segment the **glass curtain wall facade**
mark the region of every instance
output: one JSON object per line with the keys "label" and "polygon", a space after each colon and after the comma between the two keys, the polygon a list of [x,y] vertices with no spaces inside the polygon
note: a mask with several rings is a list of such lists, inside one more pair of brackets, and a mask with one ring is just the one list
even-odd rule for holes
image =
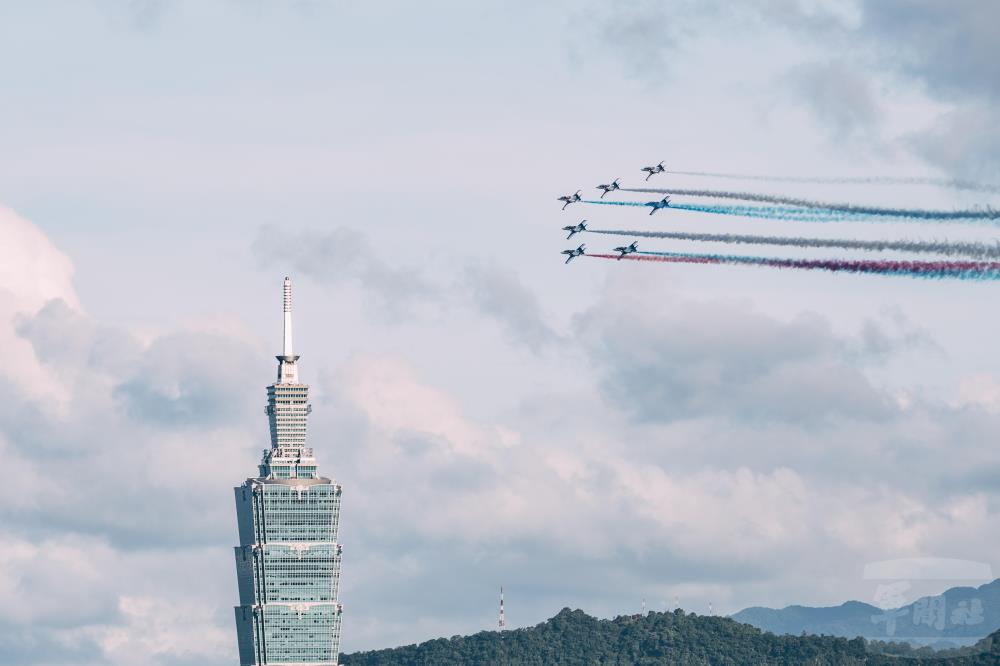
{"label": "glass curtain wall facade", "polygon": [[290,281],[286,277],[284,288],[284,343],[276,382],[267,388],[267,412],[272,447],[264,452],[257,477],[250,478],[235,490],[240,545],[234,548],[240,600],[235,612],[241,666],[298,666],[311,665],[334,666],[338,663],[342,606],[338,602],[341,559],[341,547],[337,540],[342,486],[318,474],[316,461],[311,448],[306,447],[306,424],[311,408],[308,402],[308,386],[298,382],[297,356],[292,353]]}

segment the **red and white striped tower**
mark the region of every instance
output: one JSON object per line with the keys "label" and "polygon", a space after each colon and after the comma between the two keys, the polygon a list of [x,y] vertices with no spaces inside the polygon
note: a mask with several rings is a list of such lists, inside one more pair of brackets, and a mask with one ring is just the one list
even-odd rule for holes
{"label": "red and white striped tower", "polygon": [[504,605],[503,592],[503,588],[501,585],[500,590],[499,623],[498,621],[499,631],[505,631]]}

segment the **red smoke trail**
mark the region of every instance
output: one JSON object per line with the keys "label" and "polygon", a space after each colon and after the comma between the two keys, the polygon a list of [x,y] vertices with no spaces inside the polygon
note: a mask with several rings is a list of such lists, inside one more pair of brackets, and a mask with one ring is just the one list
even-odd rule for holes
{"label": "red smoke trail", "polygon": [[[933,279],[951,278],[965,280],[1000,280],[1000,262],[954,261],[918,261],[803,259],[777,258],[729,255],[671,253],[644,253],[626,255],[620,259],[632,261],[642,261],[662,263],[674,263],[760,266],[783,269],[820,270],[839,272],[918,277]],[[612,254],[586,254],[585,256],[605,259],[618,260],[620,256]]]}

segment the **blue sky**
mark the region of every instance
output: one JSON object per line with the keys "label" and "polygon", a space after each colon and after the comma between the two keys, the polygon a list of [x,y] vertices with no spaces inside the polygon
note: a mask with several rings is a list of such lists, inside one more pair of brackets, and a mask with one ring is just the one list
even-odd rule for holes
{"label": "blue sky", "polygon": [[[667,604],[729,613],[751,604],[832,603],[872,596],[862,572],[867,562],[906,557],[951,557],[995,564],[1000,380],[991,285],[769,272],[751,268],[623,265],[585,260],[563,267],[559,228],[586,218],[599,227],[651,225],[640,210],[575,206],[561,213],[555,196],[617,177],[638,185],[640,166],[665,159],[668,169],[825,176],[907,175],[998,181],[997,47],[983,3],[772,1],[740,7],[710,2],[379,3],[98,1],[7,4],[0,11],[0,366],[3,377],[0,448],[8,473],[1,496],[10,545],[0,557],[0,648],[26,664],[230,664],[235,658],[232,487],[252,472],[267,438],[262,406],[280,341],[280,282],[286,273],[295,280],[297,345],[315,398],[311,438],[323,470],[344,484],[344,649],[351,652],[493,627],[498,586],[506,585],[509,624],[533,625],[568,605],[604,616]],[[694,214],[653,219],[674,229],[885,238],[993,239],[994,229],[895,224],[830,226],[719,219]],[[921,187],[750,184],[746,187],[828,199],[946,207],[997,202],[972,193]],[[682,187],[721,183],[667,174],[659,183]],[[594,249],[618,243],[587,237]]]}

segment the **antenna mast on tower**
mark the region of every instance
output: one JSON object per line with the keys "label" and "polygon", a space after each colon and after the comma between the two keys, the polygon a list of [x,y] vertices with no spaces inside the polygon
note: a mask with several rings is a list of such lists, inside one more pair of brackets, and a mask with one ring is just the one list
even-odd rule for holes
{"label": "antenna mast on tower", "polygon": [[504,604],[503,591],[503,587],[501,585],[500,589],[499,608],[499,620],[498,624],[500,633],[501,631],[502,633],[505,629]]}

